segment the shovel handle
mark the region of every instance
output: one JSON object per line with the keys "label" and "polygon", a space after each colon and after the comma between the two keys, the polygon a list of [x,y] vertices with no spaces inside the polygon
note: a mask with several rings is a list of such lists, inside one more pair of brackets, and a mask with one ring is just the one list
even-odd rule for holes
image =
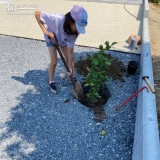
{"label": "shovel handle", "polygon": [[144,78],[144,79],[149,87],[151,89],[152,93],[156,93],[155,89],[154,89],[150,83],[147,78]]}

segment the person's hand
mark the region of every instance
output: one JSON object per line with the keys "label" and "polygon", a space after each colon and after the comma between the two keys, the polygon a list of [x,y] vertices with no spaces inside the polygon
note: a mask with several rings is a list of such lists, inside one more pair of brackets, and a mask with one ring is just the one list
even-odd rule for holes
{"label": "person's hand", "polygon": [[46,31],[48,32],[44,33],[50,37],[50,38],[54,38],[54,34],[51,32]]}
{"label": "person's hand", "polygon": [[69,77],[72,75],[72,70],[70,68],[70,72],[66,72]]}

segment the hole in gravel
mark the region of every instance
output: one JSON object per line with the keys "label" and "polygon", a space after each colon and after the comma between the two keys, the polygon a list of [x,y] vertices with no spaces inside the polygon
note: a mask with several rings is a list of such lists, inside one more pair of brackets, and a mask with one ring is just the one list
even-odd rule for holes
{"label": "hole in gravel", "polygon": [[[107,116],[104,110],[103,106],[111,96],[109,89],[105,86],[102,86],[99,92],[99,95],[103,98],[99,98],[97,102],[95,103],[91,102],[86,96],[87,92],[88,92],[89,88],[84,86],[84,83],[82,83],[83,90],[85,97],[79,102],[88,107],[94,108],[93,109],[95,116],[94,121],[96,122],[100,122],[104,120]],[[115,58],[108,70],[106,70],[106,76],[107,74],[110,78],[111,76],[113,80],[120,80],[123,82],[125,82],[124,78],[123,80],[124,72],[126,72],[126,68],[124,64],[116,58],[114,57]],[[85,68],[90,68],[91,66],[91,60],[90,62],[91,54],[90,56],[87,52],[87,58],[85,59],[84,60],[81,56],[80,59],[75,64],[75,69],[79,75],[80,74],[84,76],[84,79],[89,71]],[[109,58],[113,58],[110,54],[106,54],[106,57]]]}

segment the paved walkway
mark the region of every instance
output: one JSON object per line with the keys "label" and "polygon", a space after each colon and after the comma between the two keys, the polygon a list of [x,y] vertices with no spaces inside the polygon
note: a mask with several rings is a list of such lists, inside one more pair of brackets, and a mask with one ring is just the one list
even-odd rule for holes
{"label": "paved walkway", "polygon": [[[128,45],[124,42],[130,34],[137,34],[141,35],[142,25],[142,17],[143,5],[130,5],[128,4],[125,6],[127,10],[137,17],[137,18],[130,15],[124,8],[124,4],[117,4],[124,0],[118,1],[113,0],[114,5],[110,3],[101,3],[88,1],[54,0],[55,1],[50,0],[46,1],[36,0],[16,0],[12,2],[10,8],[5,4],[4,5],[4,0],[0,2],[0,34],[12,35],[15,36],[31,38],[35,39],[44,40],[42,32],[35,19],[34,14],[35,10],[21,10],[17,7],[24,5],[30,4],[37,5],[37,10],[55,13],[54,12],[65,14],[71,9],[74,4],[78,4],[81,5],[88,11],[89,17],[87,29],[87,33],[84,35],[80,35],[76,43],[78,45],[97,47],[101,44],[104,44],[105,41],[114,42],[118,42],[114,49],[125,51],[129,51],[127,47]],[[142,0],[132,1],[133,2],[140,4]],[[140,53],[140,48],[133,52]]]}
{"label": "paved walkway", "polygon": [[[121,4],[125,3],[130,4],[142,4],[143,2],[143,0],[74,0],[75,1],[83,1],[94,2],[107,3],[112,3],[112,4],[114,3],[119,4],[117,3]],[[73,0],[69,0],[72,1],[73,1]]]}

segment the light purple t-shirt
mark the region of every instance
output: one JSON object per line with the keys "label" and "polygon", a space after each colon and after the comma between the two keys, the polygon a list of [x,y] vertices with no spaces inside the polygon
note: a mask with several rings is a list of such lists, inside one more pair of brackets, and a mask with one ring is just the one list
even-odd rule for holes
{"label": "light purple t-shirt", "polygon": [[[64,31],[63,26],[65,18],[65,16],[61,14],[54,13],[54,14],[51,13],[41,12],[40,16],[40,20],[45,24],[46,24],[46,27],[47,31],[52,32],[54,32],[56,35],[58,40],[59,46],[64,46],[68,45],[72,48],[73,48],[77,37],[75,36],[77,35],[67,35]],[[46,42],[50,42],[50,40],[49,40],[47,35],[45,34],[44,33],[44,37],[46,41]]]}

